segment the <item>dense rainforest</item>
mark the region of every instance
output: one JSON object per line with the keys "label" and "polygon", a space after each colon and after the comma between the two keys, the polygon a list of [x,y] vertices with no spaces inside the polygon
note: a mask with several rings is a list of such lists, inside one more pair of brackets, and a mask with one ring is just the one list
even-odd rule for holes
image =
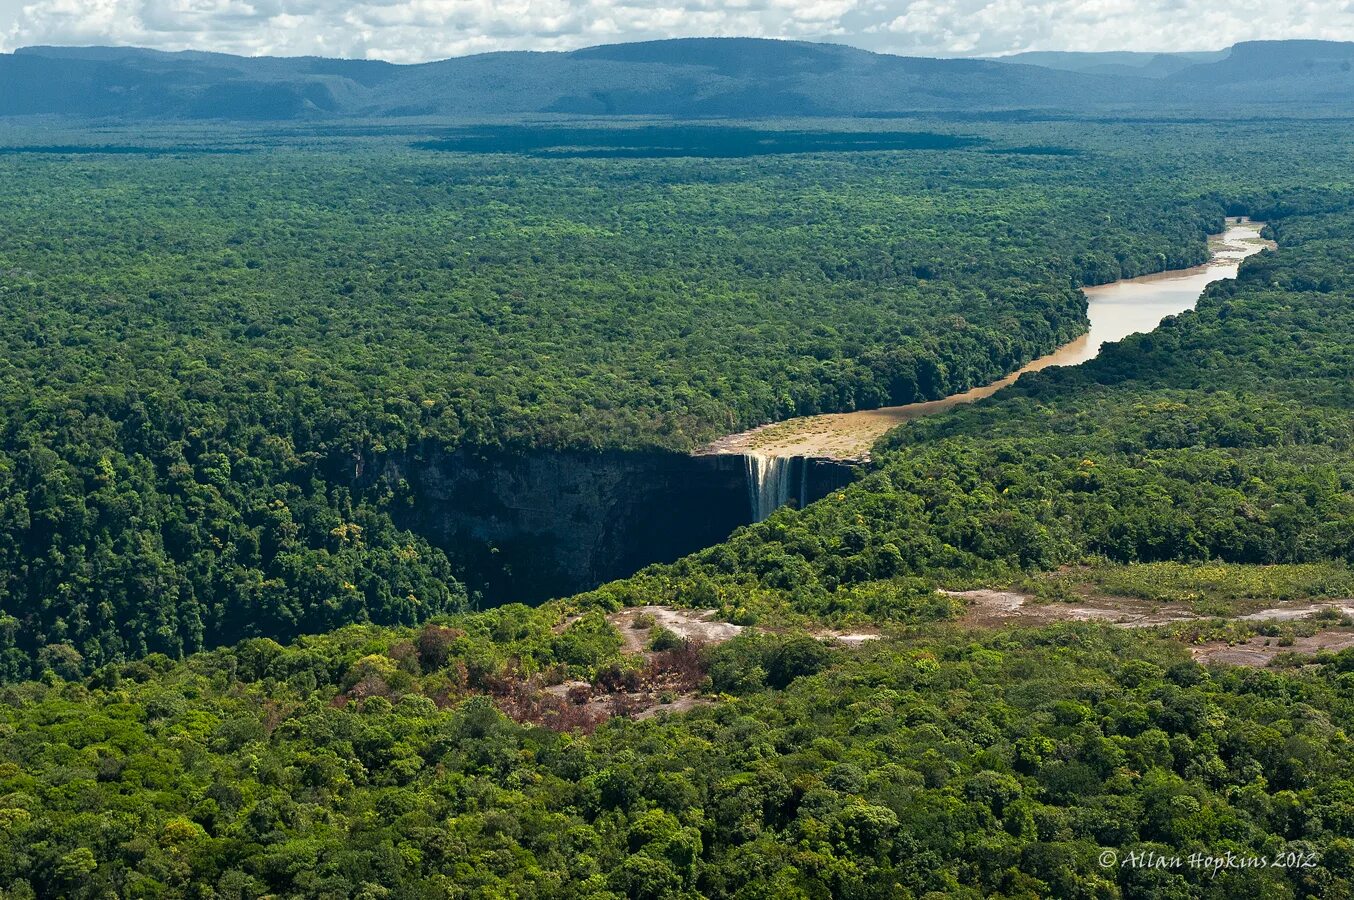
{"label": "dense rainforest", "polygon": [[[10,896],[627,897],[897,898],[902,897],[1346,897],[1354,880],[1354,795],[1347,732],[1353,722],[1354,657],[1349,650],[1305,668],[1205,670],[1167,639],[1086,625],[981,634],[935,631],[849,650],[830,650],[808,635],[738,639],[688,660],[655,659],[653,667],[702,672],[720,698],[708,708],[641,721],[616,717],[593,732],[569,705],[543,727],[529,714],[520,725],[499,710],[524,708],[491,666],[564,665],[603,680],[614,647],[591,618],[556,636],[544,611],[510,607],[412,633],[353,628],[285,648],[261,639],[173,664],[161,657],[110,668],[87,681],[7,687],[0,717],[0,875]],[[1264,855],[1284,865],[1236,870],[1120,868],[1100,864],[1103,851]]]}
{"label": "dense rainforest", "polygon": [[[1354,896],[1353,649],[1256,670],[1195,662],[1179,631],[1073,624],[998,630],[973,625],[950,589],[1036,584],[1051,592],[1083,568],[1125,595],[1203,594],[1209,603],[1349,595],[1354,554],[1354,189],[1347,180],[1351,135],[1344,123],[975,123],[925,127],[976,139],[960,146],[747,157],[614,159],[420,148],[393,135],[192,133],[247,152],[52,153],[53,139],[0,159],[0,299],[4,656],[0,711],[0,886],[11,896],[751,898]],[[786,508],[699,554],[559,602],[472,611],[444,550],[394,523],[408,485],[360,476],[396,449],[686,449],[719,432],[786,415],[934,397],[1002,374],[1085,327],[1080,285],[1199,261],[1225,213],[1265,219],[1279,242],[1185,313],[1075,369],[1042,371],[984,402],[894,431],[856,483],[803,510]],[[700,610],[739,633],[726,642],[685,640],[636,605]],[[1116,860],[1140,853],[1264,856],[1266,867],[1120,866]],[[848,627],[875,639],[835,640]]]}
{"label": "dense rainforest", "polygon": [[204,135],[165,130],[156,153],[22,153],[0,158],[0,295],[8,312],[0,323],[0,605],[6,677],[41,674],[44,653],[83,670],[156,651],[174,656],[252,636],[284,638],[359,621],[412,623],[468,603],[442,548],[395,526],[390,511],[410,499],[404,478],[370,478],[390,453],[456,449],[493,454],[540,448],[686,450],[721,433],[789,415],[934,398],[997,378],[1085,329],[1085,303],[1076,286],[1202,261],[1206,232],[1220,229],[1224,203],[1205,191],[1182,203],[1171,180],[1136,179],[1137,159],[1032,155],[1011,137],[961,143],[958,148],[724,159],[589,160],[418,150],[394,139],[258,140],[224,129],[205,135],[245,154],[178,153],[169,137],[202,150]]}

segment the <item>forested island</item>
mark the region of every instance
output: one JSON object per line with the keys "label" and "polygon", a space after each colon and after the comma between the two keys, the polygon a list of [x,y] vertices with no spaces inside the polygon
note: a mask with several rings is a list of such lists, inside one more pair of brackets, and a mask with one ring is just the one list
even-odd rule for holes
{"label": "forested island", "polygon": [[[306,108],[340,70],[260,75],[230,58],[155,62],[124,106],[7,119],[0,154],[0,885],[5,897],[943,898],[1354,897],[1354,208],[1354,130],[1322,99],[1348,46],[1331,44],[1290,66],[1275,47],[1178,65],[1199,85],[1263,75],[1303,104],[1160,112],[1139,82],[991,62],[1042,88],[1040,107],[887,109],[771,108],[772,116],[557,108],[474,122],[379,107]],[[1197,265],[1232,216],[1251,216],[1274,242],[1180,313],[1079,365],[1033,371],[989,398],[891,430],[853,472],[751,524],[740,463],[721,469],[691,452],[724,435],[797,416],[931,401],[998,380],[1087,330],[1086,286]],[[190,115],[222,70],[231,89],[270,115]],[[1267,865],[1133,867],[1120,861],[1144,853],[1265,858]],[[68,73],[129,79],[138,55],[83,51]],[[350,67],[383,104],[404,74]],[[60,52],[42,48],[0,62],[30,75]]]}

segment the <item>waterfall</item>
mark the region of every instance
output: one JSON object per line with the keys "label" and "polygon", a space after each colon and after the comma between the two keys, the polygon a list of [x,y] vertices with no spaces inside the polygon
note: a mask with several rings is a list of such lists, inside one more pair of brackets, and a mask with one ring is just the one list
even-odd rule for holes
{"label": "waterfall", "polygon": [[798,509],[804,509],[808,504],[848,485],[854,478],[854,468],[849,464],[801,456],[781,456],[755,452],[742,453],[745,479],[752,522],[762,522],[778,508],[794,500]]}
{"label": "waterfall", "polygon": [[753,522],[763,521],[776,509],[790,501],[794,467],[797,462],[800,470],[800,482],[797,499],[802,507],[805,500],[807,468],[802,458],[749,453],[744,455],[746,479]]}

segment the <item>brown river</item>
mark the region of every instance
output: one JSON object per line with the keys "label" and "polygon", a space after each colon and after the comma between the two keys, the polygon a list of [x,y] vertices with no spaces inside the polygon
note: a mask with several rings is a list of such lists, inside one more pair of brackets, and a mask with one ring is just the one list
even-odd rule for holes
{"label": "brown river", "polygon": [[1211,258],[1208,263],[1191,269],[1175,270],[1082,289],[1088,298],[1088,332],[994,383],[936,400],[869,410],[801,417],[770,424],[720,439],[700,452],[744,454],[765,457],[806,457],[845,460],[867,460],[870,448],[883,434],[904,422],[988,397],[1016,381],[1022,374],[1057,365],[1075,365],[1094,358],[1104,344],[1115,342],[1135,333],[1153,330],[1163,318],[1192,309],[1206,286],[1214,281],[1235,277],[1242,259],[1274,244],[1259,237],[1263,224],[1244,218],[1228,219],[1226,231],[1209,239]]}

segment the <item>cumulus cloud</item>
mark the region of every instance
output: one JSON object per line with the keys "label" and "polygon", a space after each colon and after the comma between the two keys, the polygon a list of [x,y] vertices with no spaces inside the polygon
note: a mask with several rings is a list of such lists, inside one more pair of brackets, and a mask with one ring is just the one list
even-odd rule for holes
{"label": "cumulus cloud", "polygon": [[1300,37],[1354,40],[1354,3],[1349,0],[1009,0],[360,0],[0,0],[0,49],[30,44],[122,44],[167,49],[206,49],[250,55],[317,55],[413,62],[494,50],[563,50],[602,43],[684,36],[756,36],[838,41],[885,52],[940,56],[986,55],[1048,49],[1141,50],[1215,49],[1242,40]]}

